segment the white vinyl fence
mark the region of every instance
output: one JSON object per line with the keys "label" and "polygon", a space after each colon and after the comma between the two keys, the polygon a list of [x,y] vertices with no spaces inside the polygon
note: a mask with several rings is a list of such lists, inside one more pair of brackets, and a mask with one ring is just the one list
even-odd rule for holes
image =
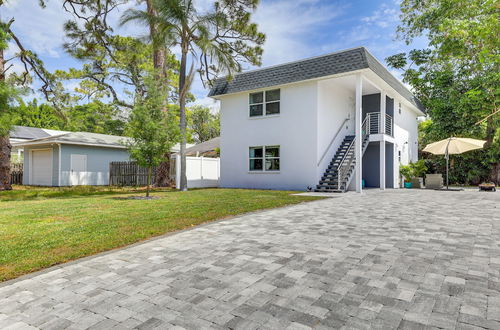
{"label": "white vinyl fence", "polygon": [[[219,183],[220,173],[220,158],[194,157],[186,157],[186,172],[188,189],[189,188],[217,187]],[[176,181],[176,186],[180,187],[180,155],[176,155],[175,175]]]}

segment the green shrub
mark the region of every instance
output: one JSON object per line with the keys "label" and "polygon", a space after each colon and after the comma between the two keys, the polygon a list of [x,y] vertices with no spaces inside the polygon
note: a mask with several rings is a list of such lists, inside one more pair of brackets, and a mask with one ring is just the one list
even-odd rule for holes
{"label": "green shrub", "polygon": [[423,177],[426,173],[428,169],[425,163],[425,160],[421,159],[414,163],[410,163],[409,166],[412,168],[413,172],[413,177]]}
{"label": "green shrub", "polygon": [[400,174],[405,180],[405,182],[409,182],[413,176],[413,170],[411,166],[412,165],[400,165]]}
{"label": "green shrub", "polygon": [[408,165],[400,165],[400,173],[404,178],[406,182],[410,182],[412,178],[417,177],[423,177],[427,171],[428,169],[423,159],[422,159],[418,161],[413,163],[409,163]]}

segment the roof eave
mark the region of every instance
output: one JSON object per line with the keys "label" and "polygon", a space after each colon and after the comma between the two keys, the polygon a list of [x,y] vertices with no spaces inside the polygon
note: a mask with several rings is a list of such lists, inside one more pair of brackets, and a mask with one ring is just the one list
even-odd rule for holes
{"label": "roof eave", "polygon": [[126,149],[127,149],[127,146],[121,145],[100,144],[92,143],[79,142],[69,141],[59,140],[54,140],[32,141],[26,143],[20,142],[22,143],[15,143],[11,145],[14,146],[18,147],[31,146],[43,145],[52,144],[66,144],[75,145],[90,146],[107,148]]}
{"label": "roof eave", "polygon": [[366,72],[371,69],[367,68],[361,69],[329,75],[318,77],[292,82],[281,84],[274,85],[253,89],[238,91],[229,93],[219,94],[212,96],[207,96],[219,100],[224,97],[238,94],[243,93],[250,93],[258,91],[266,90],[267,89],[287,86],[316,81],[318,81],[347,76],[356,74]]}

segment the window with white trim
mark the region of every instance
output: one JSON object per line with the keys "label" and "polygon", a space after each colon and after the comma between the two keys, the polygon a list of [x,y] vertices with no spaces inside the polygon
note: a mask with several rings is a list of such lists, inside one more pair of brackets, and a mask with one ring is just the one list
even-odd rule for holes
{"label": "window with white trim", "polygon": [[261,171],[266,172],[274,172],[280,170],[280,146],[261,146],[257,147],[249,147],[249,170],[257,172]]}
{"label": "window with white trim", "polygon": [[249,117],[256,117],[276,115],[280,113],[280,89],[276,89],[272,90],[253,93],[249,93]]}

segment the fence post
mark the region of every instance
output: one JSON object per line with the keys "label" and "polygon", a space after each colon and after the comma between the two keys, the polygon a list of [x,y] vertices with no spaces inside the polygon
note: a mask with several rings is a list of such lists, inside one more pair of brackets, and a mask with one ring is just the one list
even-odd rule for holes
{"label": "fence post", "polygon": [[220,181],[220,157],[216,158],[217,160],[217,173],[218,181]]}
{"label": "fence post", "polygon": [[200,158],[200,178],[202,182],[203,180],[203,164],[204,158],[202,155]]}
{"label": "fence post", "polygon": [[142,172],[138,165],[136,165],[136,168],[135,173],[137,173],[135,180],[137,182],[135,183],[138,188],[140,183],[139,180],[140,176],[142,179],[142,175],[141,171]]}

